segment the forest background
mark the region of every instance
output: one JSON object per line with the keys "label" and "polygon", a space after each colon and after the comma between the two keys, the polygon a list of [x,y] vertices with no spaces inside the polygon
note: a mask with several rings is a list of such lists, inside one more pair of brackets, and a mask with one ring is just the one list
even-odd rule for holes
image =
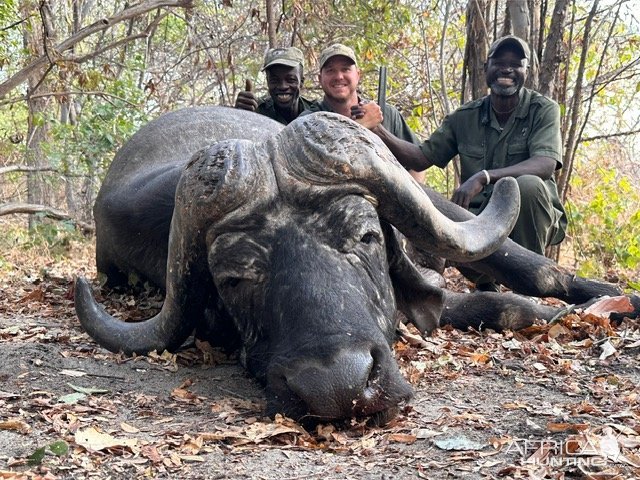
{"label": "forest background", "polygon": [[[330,43],[343,42],[355,48],[363,73],[361,95],[375,99],[379,66],[388,67],[388,102],[398,107],[418,136],[425,139],[448,113],[464,102],[487,93],[482,68],[491,41],[505,33],[514,33],[528,40],[534,53],[528,85],[556,100],[561,106],[565,164],[557,180],[570,217],[569,235],[560,250],[547,252],[581,274],[625,282],[638,290],[637,273],[640,262],[640,32],[638,0],[453,0],[447,1],[329,0],[147,0],[132,4],[123,0],[4,0],[0,5],[0,228],[0,271],[15,267],[3,253],[10,249],[43,249],[63,256],[70,243],[93,231],[91,210],[97,191],[115,152],[141,125],[167,111],[194,105],[232,105],[247,79],[253,80],[260,94],[267,94],[260,67],[267,47],[295,45],[306,54],[304,94],[311,99],[322,95],[317,82],[319,52]],[[442,193],[450,195],[457,181],[455,165],[446,170],[430,169],[427,182]]]}

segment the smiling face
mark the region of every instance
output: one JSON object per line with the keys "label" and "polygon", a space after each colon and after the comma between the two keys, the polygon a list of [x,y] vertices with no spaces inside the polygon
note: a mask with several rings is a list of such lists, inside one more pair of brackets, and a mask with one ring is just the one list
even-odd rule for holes
{"label": "smiling face", "polygon": [[300,91],[303,81],[302,73],[300,67],[292,67],[280,64],[277,64],[270,67],[266,70],[268,92],[273,100],[275,109],[286,117],[293,115],[295,117],[298,113],[298,102],[300,95]]}
{"label": "smiling face", "polygon": [[319,78],[319,82],[327,98],[336,102],[345,103],[357,103],[357,88],[360,78],[360,71],[350,58],[341,55],[337,55],[327,60],[320,71]]}
{"label": "smiling face", "polygon": [[527,74],[527,60],[523,58],[521,53],[514,49],[508,48],[502,48],[492,57],[488,61],[485,65],[485,76],[487,84],[491,90],[492,94],[500,96],[512,96],[518,93],[523,86],[525,82]]}

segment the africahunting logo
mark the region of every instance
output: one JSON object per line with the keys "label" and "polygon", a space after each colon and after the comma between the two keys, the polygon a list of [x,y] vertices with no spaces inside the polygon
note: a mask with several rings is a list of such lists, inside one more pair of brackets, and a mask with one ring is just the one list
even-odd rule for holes
{"label": "africahunting logo", "polygon": [[517,455],[521,457],[524,464],[552,467],[604,467],[609,462],[617,463],[621,454],[617,436],[610,432],[604,436],[584,435],[576,435],[562,440],[542,439],[517,439],[508,444],[506,454]]}

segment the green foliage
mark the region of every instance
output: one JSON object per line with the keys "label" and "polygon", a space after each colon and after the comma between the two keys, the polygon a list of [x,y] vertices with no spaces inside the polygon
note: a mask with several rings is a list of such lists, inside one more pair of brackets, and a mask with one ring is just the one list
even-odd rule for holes
{"label": "green foliage", "polygon": [[51,120],[52,130],[52,140],[48,145],[47,154],[52,165],[62,169],[65,173],[79,175],[96,175],[99,179],[104,175],[116,151],[148,118],[141,109],[131,108],[130,102],[137,100],[143,102],[142,96],[130,78],[127,82],[126,78],[107,83],[103,79],[101,89],[131,100],[126,102],[115,97],[89,97],[82,103],[82,120],[74,124]]}
{"label": "green foliage", "polygon": [[0,82],[4,81],[19,69],[22,65],[16,53],[23,54],[24,50],[22,30],[20,21],[21,17],[18,11],[18,6],[16,0],[2,0],[0,3]]}
{"label": "green foliage", "polygon": [[65,441],[61,440],[60,441],[54,442],[44,447],[39,448],[32,453],[27,459],[29,465],[40,465],[44,459],[45,455],[48,453],[52,454],[56,456],[62,456],[68,453],[69,449],[68,445]]}
{"label": "green foliage", "polygon": [[[599,168],[596,172],[598,179],[594,186],[589,186],[589,198],[585,201],[569,201],[568,209],[570,224],[570,231],[574,239],[575,255],[579,265],[578,273],[587,276],[603,276],[609,270],[635,270],[640,264],[640,195],[626,176],[618,176],[615,170]],[[577,189],[585,189],[584,181],[575,175],[571,185]]]}

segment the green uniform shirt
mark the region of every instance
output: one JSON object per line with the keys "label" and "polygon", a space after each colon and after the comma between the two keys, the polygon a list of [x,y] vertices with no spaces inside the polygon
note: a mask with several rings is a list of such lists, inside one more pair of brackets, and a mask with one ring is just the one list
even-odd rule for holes
{"label": "green uniform shirt", "polygon": [[[287,125],[289,122],[275,109],[273,99],[269,96],[267,96],[258,100],[258,106],[255,112],[265,116],[266,116],[277,121],[282,124]],[[300,113],[308,109],[312,102],[311,101],[300,96],[298,100],[298,108]]]}
{"label": "green uniform shirt", "polygon": [[[557,102],[534,91],[524,88],[519,93],[520,101],[504,128],[500,126],[491,107],[489,96],[465,104],[446,117],[441,125],[420,147],[427,160],[443,169],[455,155],[460,155],[461,179],[462,183],[479,171],[500,168],[513,165],[538,155],[556,159],[558,169],[562,167],[562,144],[560,130],[560,111]],[[554,177],[545,181],[553,201],[553,206],[561,213],[560,228],[564,233],[566,225],[566,216],[558,194]],[[471,206],[479,206],[491,193],[492,185],[490,185],[472,201]]]}
{"label": "green uniform shirt", "polygon": [[[383,115],[383,119],[382,126],[395,136],[409,142],[417,145],[421,144],[419,140],[413,132],[397,109],[391,105],[385,104],[382,111]],[[316,100],[311,103],[306,114],[320,111],[333,112],[330,106],[323,100]]]}

